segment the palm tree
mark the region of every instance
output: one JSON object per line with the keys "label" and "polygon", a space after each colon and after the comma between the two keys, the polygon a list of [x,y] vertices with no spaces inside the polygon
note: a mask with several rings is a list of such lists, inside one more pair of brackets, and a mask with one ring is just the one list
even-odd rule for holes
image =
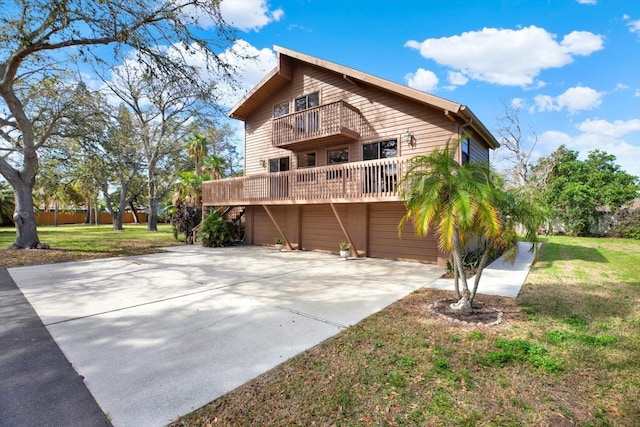
{"label": "palm tree", "polygon": [[211,179],[215,180],[223,178],[225,169],[227,166],[227,161],[220,155],[213,154],[206,157],[202,160],[202,168],[206,171],[211,175]]}
{"label": "palm tree", "polygon": [[[498,194],[491,182],[491,173],[488,165],[472,162],[461,165],[453,158],[458,145],[448,143],[443,150],[437,149],[428,155],[415,157],[410,160],[408,170],[401,182],[402,193],[407,210],[399,225],[400,231],[407,221],[412,220],[416,233],[424,237],[434,227],[440,250],[452,253],[454,264],[457,303],[451,307],[464,313],[471,313],[474,294],[469,289],[462,261],[462,255],[472,237],[479,234],[481,238],[493,239],[499,237],[502,227],[498,207]],[[462,292],[458,290],[458,276],[461,280]]]}
{"label": "palm tree", "polygon": [[187,151],[190,156],[194,158],[194,169],[196,176],[200,176],[200,168],[202,160],[206,156],[207,152],[207,139],[201,134],[197,133],[187,139]]}

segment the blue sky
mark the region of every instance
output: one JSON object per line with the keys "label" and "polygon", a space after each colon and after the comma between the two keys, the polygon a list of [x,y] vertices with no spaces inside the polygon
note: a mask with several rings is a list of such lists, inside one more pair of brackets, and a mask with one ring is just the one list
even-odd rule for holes
{"label": "blue sky", "polygon": [[[257,55],[258,62],[237,64],[240,68],[239,78],[245,91],[254,86],[275,64],[274,44],[337,63],[467,105],[497,137],[498,118],[504,116],[503,103],[518,108],[524,143],[531,144],[536,134],[538,138],[534,156],[548,155],[562,143],[584,155],[595,148],[616,156],[618,164],[631,174],[640,176],[640,0],[518,0],[449,1],[307,0],[223,0],[222,8],[223,17],[237,29],[238,41],[234,48]],[[228,93],[225,103],[232,106],[243,93]]]}

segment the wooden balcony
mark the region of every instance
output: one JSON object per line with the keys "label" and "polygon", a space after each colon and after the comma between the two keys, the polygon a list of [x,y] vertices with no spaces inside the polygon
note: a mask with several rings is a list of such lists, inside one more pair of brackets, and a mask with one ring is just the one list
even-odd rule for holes
{"label": "wooden balcony", "polygon": [[332,103],[318,106],[275,118],[272,122],[272,145],[275,147],[293,149],[309,148],[316,144],[325,144],[342,140],[355,140],[359,138],[360,131],[361,114],[357,109],[344,101],[339,101]]}
{"label": "wooden balcony", "polygon": [[346,203],[388,201],[401,201],[398,185],[406,166],[408,158],[393,158],[361,162],[346,163],[338,165],[300,169],[291,171],[256,175],[203,182],[203,205],[208,206],[232,206],[331,203]]}

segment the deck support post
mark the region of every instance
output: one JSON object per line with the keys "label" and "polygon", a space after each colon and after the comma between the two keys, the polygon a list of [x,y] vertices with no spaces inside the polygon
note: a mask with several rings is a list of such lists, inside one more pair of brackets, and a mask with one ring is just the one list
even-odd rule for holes
{"label": "deck support post", "polygon": [[348,231],[344,225],[333,203],[329,203],[330,206],[337,220],[339,225],[349,244],[352,252],[353,254],[354,252],[356,257],[360,257],[357,249],[354,244],[352,239]]}
{"label": "deck support post", "polygon": [[282,238],[288,250],[293,250],[292,246],[290,242],[287,238],[285,234],[280,227],[277,222],[271,211],[267,205],[262,205],[267,214],[276,228],[278,232]]}

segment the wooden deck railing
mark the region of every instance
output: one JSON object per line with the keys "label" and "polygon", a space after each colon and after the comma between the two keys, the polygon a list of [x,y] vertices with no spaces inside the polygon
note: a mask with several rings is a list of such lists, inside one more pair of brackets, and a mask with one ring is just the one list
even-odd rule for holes
{"label": "wooden deck railing", "polygon": [[207,206],[269,204],[339,203],[377,201],[393,201],[400,200],[398,184],[403,175],[407,160],[406,158],[393,158],[370,161],[347,163],[337,165],[300,169],[291,171],[247,176],[213,181],[208,181],[203,184],[203,203]]}
{"label": "wooden deck railing", "polygon": [[339,135],[354,139],[358,138],[360,125],[360,112],[354,107],[344,101],[339,101],[318,106],[275,118],[272,122],[272,146],[281,147],[304,141]]}

